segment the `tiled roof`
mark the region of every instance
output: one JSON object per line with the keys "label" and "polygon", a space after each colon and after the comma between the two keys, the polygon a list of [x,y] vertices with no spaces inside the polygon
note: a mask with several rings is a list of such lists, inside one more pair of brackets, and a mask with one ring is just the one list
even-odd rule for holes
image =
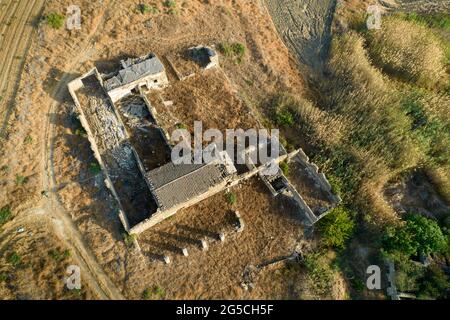
{"label": "tiled roof", "polygon": [[145,77],[149,75],[156,74],[160,73],[164,71],[164,67],[160,60],[155,56],[150,56],[149,58],[133,64],[127,61],[128,67],[120,70],[118,74],[105,82],[105,87],[107,91],[109,91],[121,86],[131,83],[141,78]]}
{"label": "tiled roof", "polygon": [[204,193],[214,186],[222,182],[226,178],[227,174],[224,166],[218,163],[202,164],[184,164],[176,165],[172,163],[168,164],[148,172],[146,176],[151,187],[152,191],[156,198],[159,206],[162,210],[166,210],[191,199]]}

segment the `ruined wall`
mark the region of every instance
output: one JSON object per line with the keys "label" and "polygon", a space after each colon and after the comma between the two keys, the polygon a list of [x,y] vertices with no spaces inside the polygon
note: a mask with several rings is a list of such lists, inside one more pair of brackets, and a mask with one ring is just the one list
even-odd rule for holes
{"label": "ruined wall", "polygon": [[[307,171],[313,178],[315,182],[319,185],[321,189],[333,203],[335,206],[343,200],[337,195],[333,191],[331,185],[327,179],[324,173],[320,172],[318,166],[310,161],[309,157],[306,155],[302,149],[300,149],[296,157],[291,159],[294,161],[298,161],[304,166]],[[319,219],[325,215],[326,215],[326,212],[322,214],[317,218]]]}
{"label": "ruined wall", "polygon": [[114,104],[123,97],[130,94],[133,89],[138,88],[145,85],[149,89],[158,89],[163,88],[169,84],[168,79],[165,72],[162,72],[157,74],[153,74],[125,85],[119,87],[112,90],[108,91],[108,95]]}

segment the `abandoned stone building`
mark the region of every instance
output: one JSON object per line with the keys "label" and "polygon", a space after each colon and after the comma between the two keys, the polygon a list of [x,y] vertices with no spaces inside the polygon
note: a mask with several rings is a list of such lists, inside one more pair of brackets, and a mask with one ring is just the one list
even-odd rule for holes
{"label": "abandoned stone building", "polygon": [[156,88],[160,88],[168,85],[168,80],[166,75],[164,66],[158,58],[151,52],[149,55],[135,59],[122,60],[121,65],[122,69],[118,71],[118,73],[110,77],[107,77],[104,82],[104,87],[113,103],[132,92],[131,91],[137,87],[145,86],[149,89]]}
{"label": "abandoned stone building", "polygon": [[[330,195],[336,204],[341,200],[331,192],[331,187],[323,174],[319,173],[317,167],[310,164],[308,159],[301,149],[289,153],[279,144],[279,156],[269,162],[248,162],[243,166],[234,164],[235,156],[222,151],[217,159],[209,163],[199,164],[173,164],[170,159],[171,146],[167,138],[167,133],[158,126],[154,109],[146,97],[145,90],[160,88],[169,85],[164,65],[153,53],[140,58],[121,61],[122,68],[114,75],[101,75],[96,68],[69,83],[68,88],[77,108],[80,121],[87,133],[91,146],[104,174],[106,184],[117,201],[120,210],[119,217],[128,233],[140,233],[174,214],[183,208],[191,206],[215,194],[223,191],[258,174],[273,195],[288,194],[298,205],[299,210],[309,224],[313,224],[327,212],[313,212],[296,189],[285,176],[277,164],[295,157],[314,178],[317,184]],[[200,62],[204,69],[211,64],[218,66],[218,54],[210,48],[201,46],[188,49],[197,52],[192,58],[202,57]],[[277,171],[274,175],[263,175],[263,171],[275,163]],[[257,147],[245,149],[245,153],[258,152],[264,145],[260,143]],[[147,132],[153,140],[147,140],[141,132]],[[153,145],[159,144],[160,148],[151,152]]]}

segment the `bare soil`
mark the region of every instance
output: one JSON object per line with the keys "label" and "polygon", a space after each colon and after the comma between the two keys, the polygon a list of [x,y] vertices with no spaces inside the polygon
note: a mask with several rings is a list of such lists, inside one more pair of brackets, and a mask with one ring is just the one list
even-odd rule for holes
{"label": "bare soil", "polygon": [[[266,282],[267,289],[254,293],[245,290],[242,285],[245,266],[292,253],[303,234],[296,210],[286,198],[273,199],[259,180],[254,179],[234,190],[239,199],[233,208],[228,205],[222,193],[180,213],[139,237],[143,255],[127,248],[122,239],[122,229],[117,216],[117,206],[105,186],[102,175],[95,174],[88,168],[94,159],[87,139],[76,132],[77,125],[73,120],[73,104],[66,89],[67,82],[95,65],[102,72],[114,71],[121,57],[140,56],[152,51],[162,58],[169,54],[197,44],[216,45],[222,42],[242,42],[247,49],[242,62],[221,56],[223,72],[191,78],[182,83],[174,82],[175,74],[168,69],[171,83],[187,93],[184,101],[182,96],[174,97],[167,90],[161,93],[165,100],[173,99],[180,112],[167,120],[167,127],[176,121],[185,121],[188,126],[197,118],[207,119],[210,112],[215,115],[208,124],[219,128],[252,125],[257,121],[260,106],[269,94],[287,88],[296,88],[301,94],[303,81],[296,60],[280,40],[265,7],[259,2],[223,0],[213,2],[179,1],[174,15],[158,3],[159,14],[141,14],[136,11],[136,1],[109,1],[102,2],[79,1],[82,12],[82,31],[55,30],[44,24],[36,26],[17,92],[15,103],[5,131],[6,138],[0,142],[0,167],[7,169],[0,171],[0,207],[7,204],[11,206],[14,218],[3,226],[2,237],[11,248],[19,241],[14,237],[6,237],[17,229],[16,222],[31,214],[27,229],[37,235],[41,220],[53,221],[44,232],[49,244],[30,237],[33,247],[24,244],[22,254],[31,260],[46,255],[51,243],[58,243],[60,250],[70,250],[73,263],[81,265],[86,287],[85,298],[140,298],[144,288],[158,284],[166,290],[166,298],[237,298],[270,297],[270,281]],[[60,297],[65,295],[56,264],[43,269],[34,269],[36,280],[26,290],[27,276],[16,270],[7,271],[13,274],[2,286],[1,296],[11,297],[22,292],[27,298]],[[230,210],[239,210],[247,223],[243,233],[235,233]],[[55,11],[64,13],[70,1],[46,1],[44,13]],[[206,236],[211,246],[207,252],[200,251],[192,241]],[[225,229],[228,238],[220,244],[211,234]],[[162,254],[169,254],[173,261],[167,266],[157,258]],[[189,258],[175,252],[182,246],[189,246]],[[25,183],[17,184],[16,175],[26,177]],[[54,285],[45,287],[47,276],[52,277]],[[208,84],[210,93],[203,97],[201,92]],[[212,112],[215,102],[220,115]],[[44,218],[34,213],[42,209]],[[2,114],[6,114],[7,107],[2,104]],[[226,103],[234,108],[227,110]],[[39,293],[42,287],[47,294]]]}

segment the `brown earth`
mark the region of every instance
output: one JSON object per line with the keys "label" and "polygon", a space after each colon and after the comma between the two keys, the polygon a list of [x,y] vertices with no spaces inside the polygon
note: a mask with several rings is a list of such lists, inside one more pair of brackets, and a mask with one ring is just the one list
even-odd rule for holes
{"label": "brown earth", "polygon": [[[115,202],[105,187],[102,177],[89,170],[93,157],[87,140],[77,132],[77,123],[72,120],[73,105],[66,88],[68,81],[95,65],[102,72],[112,71],[121,57],[142,55],[153,51],[165,61],[163,56],[191,45],[227,42],[240,42],[246,45],[247,51],[242,62],[221,56],[221,65],[228,80],[229,92],[235,92],[239,99],[227,92],[227,101],[237,107],[242,106],[242,114],[251,119],[246,113],[248,107],[256,119],[260,113],[258,108],[270,93],[293,87],[301,94],[303,81],[294,58],[279,38],[266,10],[258,1],[179,1],[175,13],[171,13],[159,3],[159,14],[141,14],[135,11],[137,1],[110,1],[100,4],[88,1],[79,1],[82,12],[82,31],[55,30],[43,24],[36,27],[20,81],[14,106],[5,130],[6,138],[1,141],[0,157],[0,207],[7,204],[12,208],[14,219],[3,226],[1,239],[13,248],[16,240],[8,235],[13,234],[19,220],[29,215],[33,217],[25,227],[37,235],[41,220],[51,221],[43,234],[49,243],[58,243],[59,250],[69,250],[74,264],[80,264],[86,285],[85,298],[139,298],[145,288],[158,284],[165,289],[167,298],[237,298],[270,297],[270,282],[266,283],[267,289],[255,295],[241,287],[245,266],[292,253],[304,233],[289,202],[282,199],[273,200],[261,182],[254,179],[235,190],[238,198],[236,206],[247,223],[246,229],[239,235],[233,231],[223,193],[218,195],[180,213],[139,237],[143,255],[127,248],[122,239]],[[202,252],[191,243],[189,257],[184,257],[171,251],[175,245],[178,249],[186,239],[199,239],[198,231],[218,232],[219,227],[230,231],[224,244],[212,240],[208,252]],[[22,272],[8,269],[11,274],[3,285],[16,289],[0,295],[10,297],[21,295],[31,298],[45,297],[39,291],[44,285],[38,280],[26,287],[26,278]],[[61,266],[50,265],[41,270],[35,269],[37,280],[52,276],[55,285],[47,287],[49,297],[61,297],[65,295],[63,284],[58,281],[60,274],[49,270],[61,270]],[[17,250],[33,261],[35,255],[46,255],[50,246],[31,238],[18,245]],[[44,13],[54,11],[64,13],[70,1],[62,0],[46,2]],[[223,118],[214,118],[213,125],[239,124],[239,117],[230,111],[224,113]],[[168,266],[153,258],[163,253],[170,253],[173,263]],[[213,105],[206,103],[206,107],[197,109],[198,116],[206,119]],[[195,88],[191,79],[174,86]],[[17,174],[26,178],[25,183],[17,184]],[[186,121],[195,120],[191,114],[185,111]],[[176,224],[187,226],[192,229],[177,228]],[[2,116],[7,107],[2,105]],[[212,102],[215,96],[211,90]]]}

